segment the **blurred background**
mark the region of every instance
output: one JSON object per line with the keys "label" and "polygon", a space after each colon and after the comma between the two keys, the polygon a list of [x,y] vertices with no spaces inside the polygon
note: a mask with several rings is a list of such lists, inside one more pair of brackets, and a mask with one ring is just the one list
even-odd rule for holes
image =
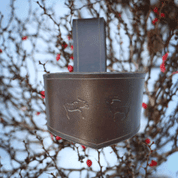
{"label": "blurred background", "polygon": [[[83,177],[93,177],[100,169],[98,162],[98,151],[88,147],[85,152],[89,156],[83,159],[83,163],[78,160],[78,154],[77,149],[81,154],[85,153],[80,144],[75,143],[75,149],[72,145],[59,150],[59,143],[64,142],[61,140],[54,143],[47,131],[44,99],[42,99],[39,92],[44,90],[43,74],[45,74],[43,63],[49,73],[62,72],[68,72],[67,65],[73,65],[74,60],[70,58],[73,52],[70,47],[72,44],[72,38],[69,40],[68,36],[72,30],[72,20],[80,18],[93,18],[90,11],[84,6],[80,11],[75,11],[74,15],[70,15],[70,9],[65,5],[69,1],[59,0],[53,0],[39,1],[39,5],[35,0],[0,0],[0,48],[2,52],[0,55],[1,64],[0,68],[1,83],[0,88],[3,95],[0,100],[0,110],[2,119],[0,125],[0,177],[21,177],[31,177],[33,174],[40,178],[54,177],[50,173],[54,173],[58,172],[54,166],[50,166],[52,159],[48,156],[44,157],[44,150],[41,143],[32,132],[37,129],[37,134],[41,137],[44,145],[51,155],[56,155],[56,164],[61,170],[76,169],[67,176],[72,178]],[[169,57],[174,55],[175,49],[170,45],[163,49],[162,43],[156,43],[149,41],[151,37],[144,42],[136,45],[130,46],[130,40],[124,30],[128,27],[128,32],[133,35],[132,41],[138,40],[135,34],[135,30],[138,26],[133,29],[133,16],[129,9],[129,5],[132,1],[125,1],[125,8],[120,4],[117,5],[117,10],[127,27],[118,23],[118,19],[111,12],[110,23],[110,36],[112,40],[112,51],[110,47],[111,44],[109,39],[106,40],[107,50],[107,72],[120,71],[126,71],[133,72],[147,70],[146,80],[149,76],[147,67],[150,63],[150,57],[156,51],[154,65],[151,69],[149,82],[147,83],[148,91],[154,91],[155,84],[160,76],[160,65],[162,61],[162,56],[169,50]],[[178,151],[167,157],[165,162],[162,163],[156,170],[152,170],[154,177],[167,177],[174,178],[178,177],[178,168],[177,164],[178,156]],[[100,164],[104,167],[108,166],[114,169],[106,174],[114,173],[115,166],[120,164],[114,152],[111,147],[106,147],[101,150]],[[164,116],[167,119],[176,110],[178,101],[176,94],[169,103]],[[29,160],[28,169],[31,174],[25,175],[26,165],[24,163],[24,168],[11,174],[13,170],[19,169],[23,164],[24,160],[33,155],[44,161]],[[154,26],[151,22],[155,17],[154,12],[151,12],[147,25],[147,36],[154,32]],[[141,118],[141,126],[139,133],[144,133],[148,120],[142,107]],[[172,149],[172,142],[166,142],[168,143],[155,151],[160,155]],[[167,39],[169,32],[169,28],[162,24],[159,40]],[[99,2],[92,5],[99,14],[99,17],[102,17],[107,21],[105,13],[100,9]],[[120,156],[125,156],[126,148],[123,148],[123,142],[117,144],[117,149]],[[74,4],[77,10],[88,2],[81,0],[76,0]],[[169,131],[169,135],[176,135],[177,123],[176,121]],[[126,62],[119,62],[129,59],[131,50],[140,55],[132,55],[133,64]],[[92,171],[86,166],[86,159],[92,160]],[[66,42],[68,47],[61,52],[61,44],[60,40]],[[178,74],[171,77],[174,86],[178,81]],[[143,103],[150,103],[148,95],[143,95]],[[28,89],[23,78],[28,80],[30,87],[36,89],[33,91]],[[153,8],[159,1],[151,0],[150,4]],[[47,15],[44,14],[44,9],[40,5],[47,10],[47,14],[51,14],[52,19]],[[177,41],[172,38],[171,45],[177,45]],[[142,167],[139,172],[144,176],[145,172]],[[56,55],[61,54],[60,60],[56,61]],[[50,169],[44,171],[43,168],[48,164]],[[15,77],[17,77],[24,87],[20,86]],[[54,22],[61,24],[60,31],[58,27]],[[82,168],[86,169],[82,173],[77,170]],[[156,150],[156,146],[154,143],[151,148]],[[34,168],[38,170],[39,174],[35,174]],[[139,65],[138,57],[143,61]],[[154,52],[149,47],[150,45],[154,47]],[[141,53],[135,50],[142,48]],[[101,5],[105,6],[105,2],[101,1]],[[11,103],[8,99],[13,96]],[[165,137],[162,142],[169,140]],[[149,139],[155,141],[157,137]],[[173,2],[178,5],[178,0]],[[140,34],[145,34],[140,29]],[[169,78],[171,73],[166,73]],[[172,16],[174,16],[174,10],[172,10]],[[26,40],[21,39],[26,36]],[[166,125],[169,120],[165,120]],[[23,140],[28,141],[24,144]],[[36,112],[40,112],[39,116]],[[90,1],[93,3],[97,1]],[[143,165],[145,167],[146,161]]]}

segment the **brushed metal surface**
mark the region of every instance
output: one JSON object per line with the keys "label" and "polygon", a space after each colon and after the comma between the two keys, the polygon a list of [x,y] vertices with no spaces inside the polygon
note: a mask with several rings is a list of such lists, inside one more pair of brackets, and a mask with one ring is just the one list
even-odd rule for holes
{"label": "brushed metal surface", "polygon": [[56,73],[43,75],[45,86],[45,97],[47,117],[47,125],[50,132],[72,142],[74,142],[96,149],[102,148],[119,142],[127,139],[135,135],[138,131],[140,127],[140,117],[143,93],[145,73],[137,72],[139,73],[91,73],[82,73]]}
{"label": "brushed metal surface", "polygon": [[74,19],[73,22],[72,34],[73,38],[73,42],[74,50],[73,48],[74,64],[74,72],[106,72],[106,37],[105,26],[105,22],[104,18],[90,18],[88,19],[84,18],[86,19]]}

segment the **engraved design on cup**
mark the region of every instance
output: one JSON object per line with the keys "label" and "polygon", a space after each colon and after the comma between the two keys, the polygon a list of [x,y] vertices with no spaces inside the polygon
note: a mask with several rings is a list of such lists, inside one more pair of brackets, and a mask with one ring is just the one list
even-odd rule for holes
{"label": "engraved design on cup", "polygon": [[122,105],[120,98],[119,100],[119,96],[113,96],[111,99],[111,95],[108,100],[106,102],[107,106],[108,104],[109,111],[112,115],[112,117],[115,123],[116,119],[118,119],[122,122],[126,122],[126,119],[128,115],[129,111],[129,107],[127,106],[123,106],[123,103]]}
{"label": "engraved design on cup", "polygon": [[83,109],[89,109],[89,105],[88,102],[78,97],[77,99],[78,100],[71,103],[67,103],[63,105],[64,108],[66,112],[66,116],[70,121],[69,112],[71,113],[72,112],[80,112],[81,114],[81,118],[84,119],[85,119],[83,115]]}

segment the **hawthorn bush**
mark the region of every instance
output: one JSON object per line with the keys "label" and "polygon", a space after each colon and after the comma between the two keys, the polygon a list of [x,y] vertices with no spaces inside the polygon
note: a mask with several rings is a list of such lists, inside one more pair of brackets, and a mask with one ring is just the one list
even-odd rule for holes
{"label": "hawthorn bush", "polygon": [[[1,103],[0,120],[0,153],[8,153],[10,168],[6,168],[1,157],[0,160],[0,177],[27,177],[29,178],[44,177],[44,173],[50,177],[69,177],[74,172],[80,172],[87,171],[86,177],[119,177],[123,178],[132,177],[136,178],[141,177],[158,177],[156,170],[162,163],[166,162],[168,157],[178,151],[178,129],[177,125],[178,121],[178,104],[177,100],[178,82],[172,82],[178,74],[178,45],[177,41],[178,37],[178,6],[173,0],[157,1],[151,3],[149,0],[142,1],[124,0],[103,0],[97,1],[85,0],[81,0],[82,6],[78,6],[79,0],[69,0],[62,3],[68,9],[60,17],[55,10],[55,4],[48,6],[46,0],[36,1],[30,1],[26,2],[28,5],[27,18],[22,18],[17,12],[16,4],[19,0],[11,0],[9,7],[9,19],[4,22],[4,15],[0,11],[0,66],[1,70],[0,79],[0,99]],[[133,72],[144,71],[147,73],[144,87],[144,100],[142,104],[144,115],[141,121],[145,120],[147,124],[142,132],[140,132],[133,137],[120,143],[110,146],[110,147],[118,162],[115,166],[105,166],[101,165],[100,156],[105,154],[103,149],[96,150],[98,154],[96,161],[99,167],[98,171],[93,170],[94,160],[87,151],[92,149],[81,145],[72,143],[48,132],[46,125],[45,96],[44,86],[42,85],[42,75],[49,72],[73,71],[73,53],[72,30],[72,18],[90,18],[104,17],[106,24],[107,50],[107,72]],[[58,153],[70,147],[78,156],[78,161],[82,163],[82,167],[78,169],[60,167],[57,163]],[[156,79],[150,88],[149,82],[152,78],[151,74],[156,72]],[[44,142],[46,138],[52,139],[50,147]],[[169,150],[159,151],[169,143]],[[121,157],[120,150],[121,148],[125,149],[125,153]],[[84,10],[88,12],[89,16],[83,15]],[[128,40],[128,46],[124,45],[127,38]],[[170,108],[171,102],[176,106]],[[41,149],[37,152],[36,150],[39,145]],[[169,109],[171,109],[170,114],[166,114]],[[146,57],[142,54],[147,51]],[[120,55],[115,55],[118,50]],[[40,74],[41,80],[37,80]],[[37,9],[33,8],[36,3]],[[124,52],[128,54],[126,58]],[[125,36],[123,40],[123,31]]]}

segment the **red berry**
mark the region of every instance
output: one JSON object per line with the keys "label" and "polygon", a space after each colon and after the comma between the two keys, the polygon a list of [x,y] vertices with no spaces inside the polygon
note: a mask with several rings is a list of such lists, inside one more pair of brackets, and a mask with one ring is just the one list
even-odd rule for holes
{"label": "red berry", "polygon": [[161,13],[161,17],[165,17],[165,14],[163,13]]}
{"label": "red berry", "polygon": [[56,136],[56,140],[61,140],[62,138],[58,136]]}
{"label": "red berry", "polygon": [[73,72],[73,66],[69,65],[68,68],[69,72]]}
{"label": "red berry", "polygon": [[156,22],[153,20],[152,22],[154,26]]}
{"label": "red berry", "polygon": [[22,40],[27,40],[27,38],[29,37],[26,36],[22,37]]}
{"label": "red berry", "polygon": [[150,164],[148,165],[152,167],[152,166],[156,166],[157,164],[157,162],[153,160],[152,160]]}
{"label": "red berry", "polygon": [[160,65],[161,72],[162,70],[163,74],[166,70],[164,62]]}
{"label": "red berry", "polygon": [[85,151],[86,147],[83,145],[82,146],[82,147]]}
{"label": "red berry", "polygon": [[69,45],[66,44],[62,44],[62,45],[64,49]]}
{"label": "red berry", "polygon": [[151,22],[154,24],[155,26],[155,24],[158,20],[158,18],[156,18]]}
{"label": "red berry", "polygon": [[147,104],[143,103],[142,102],[142,106],[145,110],[147,108]]}
{"label": "red berry", "polygon": [[58,62],[60,58],[60,54],[57,54],[56,59]]}
{"label": "red berry", "polygon": [[166,54],[162,56],[162,61],[165,62],[166,61],[168,56],[168,51]]}
{"label": "red berry", "polygon": [[40,115],[40,112],[36,112],[36,115]]}
{"label": "red berry", "polygon": [[73,55],[69,58],[73,60],[74,59]]}
{"label": "red berry", "polygon": [[71,45],[71,49],[73,50],[73,45]]}
{"label": "red berry", "polygon": [[158,14],[159,12],[158,13],[158,8],[156,6],[153,11]]}
{"label": "red berry", "polygon": [[157,22],[158,20],[158,18],[155,18],[154,21]]}
{"label": "red berry", "polygon": [[92,164],[92,161],[88,159],[86,162],[86,163],[89,168]]}
{"label": "red berry", "polygon": [[147,138],[145,141],[148,145],[150,143],[150,139]]}
{"label": "red berry", "polygon": [[42,98],[44,99],[45,97],[45,91],[41,91],[40,93]]}
{"label": "red berry", "polygon": [[1,48],[0,51],[1,54],[3,52]]}

